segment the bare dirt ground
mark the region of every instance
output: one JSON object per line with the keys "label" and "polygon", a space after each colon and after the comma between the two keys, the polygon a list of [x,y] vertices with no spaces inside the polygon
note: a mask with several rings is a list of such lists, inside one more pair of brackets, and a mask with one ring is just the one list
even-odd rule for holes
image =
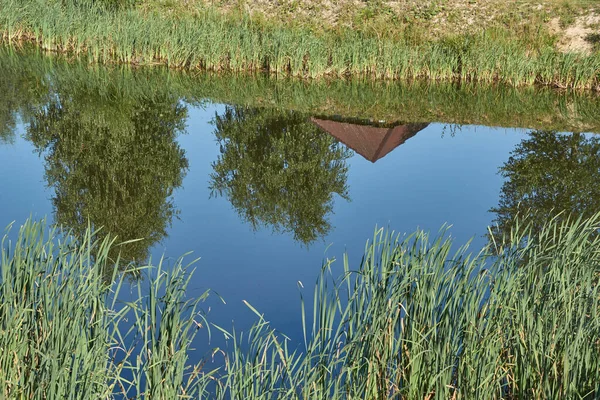
{"label": "bare dirt ground", "polygon": [[556,34],[560,38],[557,42],[557,47],[564,52],[576,52],[589,54],[598,49],[600,42],[600,14],[590,13],[588,15],[577,17],[572,24],[563,29],[561,28],[559,18],[555,17],[549,22],[550,31]]}

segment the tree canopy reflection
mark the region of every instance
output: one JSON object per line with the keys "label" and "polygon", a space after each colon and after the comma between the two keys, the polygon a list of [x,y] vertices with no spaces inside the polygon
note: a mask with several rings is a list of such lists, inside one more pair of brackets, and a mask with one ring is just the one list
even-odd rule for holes
{"label": "tree canopy reflection", "polygon": [[34,109],[47,101],[50,95],[46,82],[40,80],[30,71],[25,68],[20,67],[13,59],[5,57],[0,51],[0,144],[13,143],[15,136],[15,131],[19,118],[27,121]]}
{"label": "tree canopy reflection", "polygon": [[587,137],[582,133],[562,134],[551,131],[534,131],[513,150],[509,159],[500,169],[501,175],[506,179],[502,187],[498,207],[490,209],[496,214],[496,226],[492,228],[492,234],[496,241],[502,240],[502,236],[509,234],[514,225],[516,215],[523,217],[533,230],[537,231],[553,217],[562,212],[562,216],[587,217],[600,211],[600,137]]}
{"label": "tree canopy reflection", "polygon": [[308,244],[326,235],[332,228],[327,216],[332,212],[335,193],[348,201],[346,159],[352,154],[345,147],[311,123],[305,115],[291,111],[242,107],[227,107],[224,114],[215,116],[216,136],[221,148],[221,154],[213,166],[210,187],[214,192],[227,197],[242,218],[256,229],[261,226],[270,226],[274,231],[291,233],[295,240]]}
{"label": "tree canopy reflection", "polygon": [[177,98],[165,95],[143,100],[99,98],[92,93],[64,93],[38,110],[31,118],[27,135],[41,153],[45,154],[47,183],[54,191],[55,222],[73,230],[78,234],[82,233],[90,222],[96,228],[102,227],[101,233],[116,236],[117,242],[142,239],[119,247],[121,259],[125,262],[143,262],[148,258],[149,247],[164,237],[176,211],[170,197],[174,189],[180,186],[188,165],[184,153],[175,140],[183,128],[187,111]]}

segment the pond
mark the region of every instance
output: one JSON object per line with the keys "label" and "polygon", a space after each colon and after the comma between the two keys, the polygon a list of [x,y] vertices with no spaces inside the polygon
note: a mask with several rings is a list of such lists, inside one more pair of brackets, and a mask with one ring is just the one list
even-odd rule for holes
{"label": "pond", "polygon": [[194,296],[210,288],[226,301],[209,300],[209,320],[221,326],[246,330],[256,318],[241,300],[245,300],[261,312],[276,328],[297,340],[301,339],[299,281],[309,295],[325,259],[336,258],[339,266],[346,251],[351,265],[358,267],[366,241],[378,226],[408,233],[420,229],[436,232],[445,224],[458,245],[471,240],[474,250],[508,229],[515,214],[529,211],[539,220],[561,210],[590,214],[600,210],[600,140],[592,132],[600,132],[597,98],[587,94],[503,88],[414,87],[397,84],[337,83],[310,83],[253,77],[188,76],[159,69],[135,70],[87,66],[29,52],[17,53],[0,51],[0,210],[0,226],[22,222],[29,216],[44,218],[80,233],[90,223],[123,240],[144,239],[122,247],[122,258],[140,263],[166,256],[169,262],[190,251],[189,260],[199,257],[189,295]]}

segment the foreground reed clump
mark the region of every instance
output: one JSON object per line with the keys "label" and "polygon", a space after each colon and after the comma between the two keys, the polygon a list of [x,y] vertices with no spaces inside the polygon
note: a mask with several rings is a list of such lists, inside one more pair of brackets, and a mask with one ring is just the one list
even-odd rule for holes
{"label": "foreground reed clump", "polygon": [[[109,260],[110,249],[116,245],[109,240],[95,241],[95,233],[90,230],[82,237],[76,239],[67,232],[47,228],[45,223],[29,221],[22,226],[14,244],[5,236],[2,242],[0,269],[0,397],[7,399],[94,399],[142,397],[160,399],[170,399],[185,395],[195,396],[201,387],[196,377],[199,371],[185,369],[190,344],[202,319],[196,308],[203,296],[190,300],[184,299],[188,278],[180,261],[168,271],[163,269],[162,260],[157,267],[131,268],[118,272],[119,260]],[[138,274],[145,269],[151,277],[147,285],[138,285],[136,295],[120,298],[122,288],[130,274]]]}
{"label": "foreground reed clump", "polygon": [[402,239],[379,230],[367,246],[360,269],[352,271],[344,259],[345,272],[339,281],[327,279],[325,272],[318,281],[315,292],[312,326],[305,324],[305,350],[290,355],[272,332],[257,324],[265,339],[255,339],[252,344],[258,355],[270,348],[272,357],[280,362],[270,365],[257,358],[234,364],[233,375],[239,379],[229,386],[233,398],[268,398],[274,391],[279,398],[386,399],[511,399],[598,398],[600,377],[600,271],[597,230],[600,215],[588,220],[552,219],[541,231],[533,232],[526,226],[518,227],[502,246],[488,246],[476,255],[468,253],[466,246],[451,254],[451,241],[443,238],[430,242],[428,235],[420,232]]}
{"label": "foreground reed clump", "polygon": [[[467,245],[453,252],[451,241],[443,234],[433,241],[422,231],[403,238],[378,230],[366,248],[360,267],[354,271],[345,257],[342,278],[331,279],[332,262],[326,262],[312,298],[312,322],[303,299],[301,319],[305,334],[304,344],[297,345],[275,331],[255,308],[258,320],[247,335],[234,334],[220,327],[214,327],[233,342],[222,369],[204,369],[201,364],[184,368],[201,315],[197,309],[199,299],[185,301],[185,290],[189,277],[180,263],[168,271],[159,266],[150,275],[148,291],[141,290],[126,304],[115,300],[124,281],[115,273],[116,282],[110,285],[99,271],[112,263],[105,257],[109,242],[93,243],[92,233],[76,242],[54,236],[44,237],[44,224],[27,222],[13,247],[4,242],[2,253],[0,299],[0,356],[3,397],[14,398],[118,398],[122,395],[150,398],[283,399],[511,399],[598,398],[600,377],[600,239],[597,234],[600,214],[584,221],[557,216],[536,233],[521,225],[501,244],[488,246],[476,254],[467,253]],[[133,315],[133,323],[124,324],[124,315]]]}
{"label": "foreground reed clump", "polygon": [[91,62],[122,63],[141,65],[163,64],[173,68],[196,69],[214,71],[258,71],[309,78],[361,76],[376,79],[425,79],[437,81],[500,82],[517,86],[537,84],[568,88],[600,90],[600,53],[585,54],[563,53],[554,48],[551,35],[538,32],[525,41],[509,29],[500,27],[473,34],[452,35],[436,40],[413,39],[407,30],[391,37],[345,29],[315,32],[313,27],[294,26],[286,27],[281,24],[261,23],[245,15],[225,15],[213,9],[202,9],[192,14],[171,15],[167,12],[148,12],[136,7],[108,7],[99,2],[80,0],[0,0],[0,40],[13,44],[28,40],[46,50],[85,56]]}

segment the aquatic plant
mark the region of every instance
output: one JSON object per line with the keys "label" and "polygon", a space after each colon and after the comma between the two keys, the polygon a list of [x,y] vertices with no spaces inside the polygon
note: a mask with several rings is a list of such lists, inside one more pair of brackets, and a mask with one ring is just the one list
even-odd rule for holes
{"label": "aquatic plant", "polygon": [[[477,254],[467,253],[467,246],[452,252],[452,241],[441,236],[432,241],[423,231],[402,238],[380,229],[368,244],[360,267],[354,271],[344,257],[344,273],[339,280],[328,279],[330,263],[326,263],[316,286],[312,303],[312,324],[303,300],[302,317],[306,342],[302,349],[291,353],[285,338],[266,326],[265,317],[261,315],[252,335],[252,353],[245,353],[242,347],[236,348],[227,387],[232,398],[313,398],[350,399],[481,398],[510,399],[592,398],[598,395],[597,383],[600,378],[600,290],[598,285],[600,276],[597,230],[600,214],[590,219],[551,219],[537,232],[530,226],[516,226],[501,248],[487,247]],[[244,356],[247,354],[269,354],[266,358]]]}
{"label": "aquatic plant", "polygon": [[[183,393],[193,394],[198,387],[195,372],[184,369],[190,344],[197,331],[197,321],[203,320],[196,307],[203,297],[185,300],[186,276],[181,260],[167,270],[161,260],[151,272],[152,277],[142,291],[141,284],[137,286],[139,296],[128,303],[119,298],[126,274],[117,274],[119,261],[109,260],[109,252],[116,244],[108,239],[95,240],[96,233],[89,228],[82,237],[75,238],[65,231],[47,228],[46,223],[28,221],[19,230],[18,238],[12,243],[6,235],[2,241],[0,265],[0,327],[0,364],[1,398],[60,398],[69,399],[122,398],[121,394],[173,399]],[[105,272],[113,265],[111,281],[105,280]],[[189,388],[188,382],[194,382],[194,388]],[[132,317],[136,323],[126,323]]]}
{"label": "aquatic plant", "polygon": [[300,282],[304,344],[296,344],[269,326],[266,317],[248,303],[248,309],[257,315],[257,322],[246,335],[212,326],[232,342],[222,369],[209,369],[202,362],[185,368],[197,330],[209,326],[197,306],[207,293],[187,300],[186,291],[190,276],[181,259],[173,266],[143,267],[149,277],[144,290],[138,281],[132,301],[119,301],[125,282],[115,268],[113,284],[107,283],[100,272],[110,264],[107,255],[112,241],[92,241],[93,231],[76,241],[63,231],[47,230],[45,223],[26,222],[13,244],[5,237],[2,243],[0,298],[0,376],[4,398],[141,398],[292,399],[481,398],[510,399],[597,398],[600,378],[600,238],[596,234],[600,221],[600,213],[588,218],[550,218],[542,227],[515,224],[500,247],[487,246],[477,253],[469,253],[467,244],[457,250],[444,229],[436,239],[420,231],[406,237],[379,229],[367,244],[361,264],[355,268],[346,256],[341,278],[332,278],[332,260],[325,262],[310,302]]}

